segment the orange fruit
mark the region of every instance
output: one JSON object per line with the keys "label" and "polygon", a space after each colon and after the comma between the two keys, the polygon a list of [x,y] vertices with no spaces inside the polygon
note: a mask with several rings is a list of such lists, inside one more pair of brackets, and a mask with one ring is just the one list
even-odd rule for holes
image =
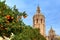
{"label": "orange fruit", "polygon": [[26,15],[22,17],[26,18],[28,16]]}
{"label": "orange fruit", "polygon": [[5,18],[10,19],[10,15],[6,15]]}

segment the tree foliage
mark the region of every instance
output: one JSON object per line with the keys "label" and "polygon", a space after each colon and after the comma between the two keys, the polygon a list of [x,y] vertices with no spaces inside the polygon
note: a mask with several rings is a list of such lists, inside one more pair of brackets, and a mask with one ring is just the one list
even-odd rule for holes
{"label": "tree foliage", "polygon": [[1,1],[3,2],[0,1],[0,36],[2,36],[4,39],[4,36],[9,37],[9,39],[12,32],[14,35],[14,37],[10,40],[45,40],[45,38],[40,34],[38,29],[35,29],[30,26],[29,26],[23,23],[25,22],[22,21],[22,17],[26,18],[27,16],[27,15],[25,11],[23,12],[19,12],[17,8],[16,9],[16,5],[13,6],[15,7],[10,8],[9,5],[8,7],[6,3],[5,5],[5,1]]}
{"label": "tree foliage", "polygon": [[[16,10],[16,6],[15,6],[11,8],[5,4],[5,1],[1,2],[0,0],[0,36],[3,36],[1,37],[5,36],[10,37],[11,33],[15,33],[14,30],[15,32],[16,28],[20,27],[20,26],[25,24],[23,23],[21,17],[22,19],[22,15],[25,19],[27,15],[24,10],[24,12],[19,12],[17,8]],[[20,14],[21,14],[21,15],[20,16]]]}
{"label": "tree foliage", "polygon": [[15,37],[11,39],[13,40],[47,40],[40,34],[39,29],[34,29],[30,26],[23,26],[25,27],[20,27],[22,28],[20,33],[14,36]]}

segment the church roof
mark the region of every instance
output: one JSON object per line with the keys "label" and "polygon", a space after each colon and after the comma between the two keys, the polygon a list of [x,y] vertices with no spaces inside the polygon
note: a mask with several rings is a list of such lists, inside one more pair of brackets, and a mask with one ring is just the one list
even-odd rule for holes
{"label": "church roof", "polygon": [[51,28],[49,32],[55,32],[51,26]]}

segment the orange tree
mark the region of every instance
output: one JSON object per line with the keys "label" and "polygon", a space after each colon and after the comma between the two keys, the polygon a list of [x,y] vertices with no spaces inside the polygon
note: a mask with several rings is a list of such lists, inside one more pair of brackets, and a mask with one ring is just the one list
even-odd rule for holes
{"label": "orange tree", "polygon": [[10,37],[11,33],[17,34],[15,33],[18,31],[16,31],[18,27],[22,26],[23,25],[25,24],[23,23],[21,17],[22,19],[22,15],[25,19],[27,16],[27,15],[24,10],[24,12],[19,12],[17,8],[16,10],[16,6],[15,6],[11,8],[5,4],[5,1],[1,1],[3,2],[0,1],[0,37],[1,36],[4,38],[3,36]]}
{"label": "orange tree", "polygon": [[39,29],[34,29],[30,26],[23,26],[25,27],[20,27],[21,30],[20,33],[19,33],[15,35],[14,36],[11,40],[46,40],[45,37],[44,37],[40,34]]}
{"label": "orange tree", "polygon": [[5,1],[1,1],[3,2],[0,1],[0,36],[2,36],[4,39],[4,36],[9,37],[10,37],[11,33],[15,34],[14,35],[14,37],[10,40],[46,40],[40,33],[38,29],[33,29],[32,27],[25,24],[24,23],[22,20],[22,17],[26,18],[27,16],[27,15],[24,10],[24,12],[19,12],[17,8],[16,10],[16,6],[15,6],[11,8],[5,4]]}

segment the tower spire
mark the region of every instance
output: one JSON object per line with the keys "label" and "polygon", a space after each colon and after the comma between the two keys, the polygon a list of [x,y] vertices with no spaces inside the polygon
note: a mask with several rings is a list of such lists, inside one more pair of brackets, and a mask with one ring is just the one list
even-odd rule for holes
{"label": "tower spire", "polygon": [[54,31],[51,25],[50,33],[52,31]]}
{"label": "tower spire", "polygon": [[39,1],[39,0],[38,1],[37,12],[38,13],[40,13]]}
{"label": "tower spire", "polygon": [[37,9],[37,13],[40,13],[40,8],[38,4]]}

